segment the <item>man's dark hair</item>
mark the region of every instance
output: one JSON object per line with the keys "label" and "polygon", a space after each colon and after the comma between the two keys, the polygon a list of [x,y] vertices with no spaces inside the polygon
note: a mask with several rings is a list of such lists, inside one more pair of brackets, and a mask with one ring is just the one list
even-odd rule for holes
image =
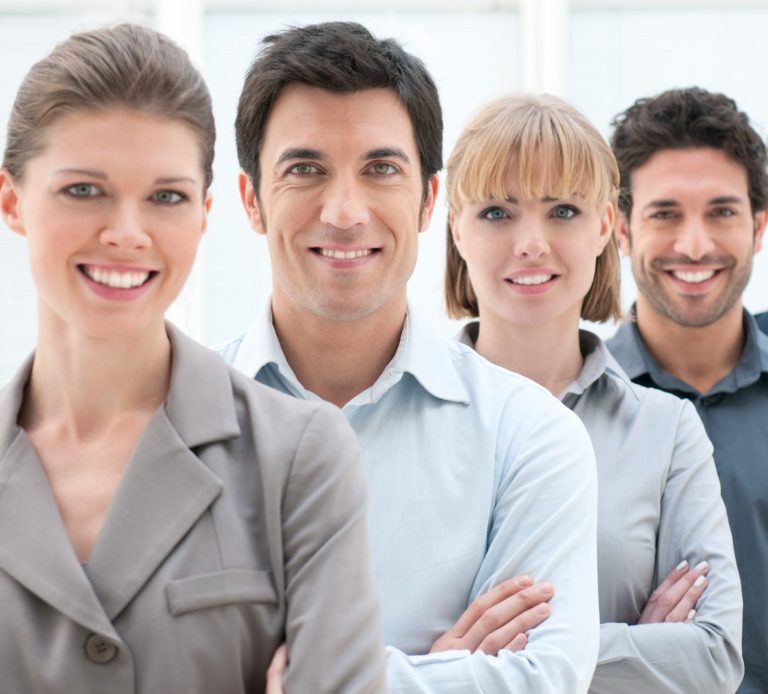
{"label": "man's dark hair", "polygon": [[621,192],[618,206],[629,217],[632,207],[631,174],[658,151],[666,149],[684,149],[709,147],[721,150],[746,170],[748,181],[748,191],[752,213],[768,208],[768,181],[766,147],[761,137],[750,124],[746,114],[739,111],[735,102],[727,96],[693,87],[666,91],[655,97],[639,99],[628,109],[614,118],[611,145],[619,165]]}
{"label": "man's dark hair", "polygon": [[235,125],[239,163],[251,180],[255,190],[259,189],[259,156],[269,115],[280,92],[290,84],[303,84],[338,94],[347,94],[374,88],[390,88],[398,95],[410,119],[419,154],[425,197],[429,178],[442,168],[442,114],[435,83],[420,60],[404,51],[393,39],[378,40],[362,25],[351,22],[330,22],[293,28],[267,37],[263,40],[264,47],[248,71],[240,98]]}

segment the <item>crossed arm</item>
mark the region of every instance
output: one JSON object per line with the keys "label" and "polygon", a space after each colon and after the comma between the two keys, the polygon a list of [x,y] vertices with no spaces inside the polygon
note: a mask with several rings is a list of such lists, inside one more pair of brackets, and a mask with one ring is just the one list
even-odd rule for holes
{"label": "crossed arm", "polygon": [[[740,651],[742,599],[729,527],[712,456],[712,448],[692,404],[685,403],[680,412],[672,457],[661,501],[656,554],[656,575],[666,579],[658,583],[636,624],[608,623],[601,624],[600,653],[590,693],[599,694],[624,690],[639,694],[670,694],[689,691],[704,694],[722,694],[735,691],[744,674]],[[694,568],[679,561],[686,556]]]}

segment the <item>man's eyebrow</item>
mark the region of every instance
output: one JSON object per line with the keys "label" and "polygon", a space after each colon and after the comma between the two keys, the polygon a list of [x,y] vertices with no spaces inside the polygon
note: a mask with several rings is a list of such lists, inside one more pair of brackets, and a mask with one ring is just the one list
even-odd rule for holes
{"label": "man's eyebrow", "polygon": [[392,147],[383,147],[368,151],[360,157],[362,160],[367,161],[382,158],[398,158],[406,163],[410,163],[410,159],[404,151],[398,148]]}
{"label": "man's eyebrow", "polygon": [[106,180],[108,178],[106,173],[98,170],[81,168],[64,168],[56,171],[55,174],[57,175],[61,174],[68,175],[74,174],[81,175],[102,180]]}
{"label": "man's eyebrow", "polygon": [[320,151],[308,148],[290,148],[283,151],[277,161],[277,166],[288,161],[299,159],[318,160],[324,160],[325,156]]}
{"label": "man's eyebrow", "polygon": [[707,203],[710,205],[718,205],[737,204],[741,204],[746,203],[744,199],[738,196],[719,196],[712,199]]}
{"label": "man's eyebrow", "polygon": [[658,200],[653,200],[645,205],[643,209],[647,209],[651,208],[655,209],[659,209],[675,207],[679,207],[680,203],[676,200],[672,199],[660,199]]}

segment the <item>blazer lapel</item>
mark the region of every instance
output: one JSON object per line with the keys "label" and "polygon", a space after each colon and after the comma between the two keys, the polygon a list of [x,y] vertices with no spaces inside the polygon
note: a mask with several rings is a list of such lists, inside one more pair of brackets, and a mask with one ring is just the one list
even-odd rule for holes
{"label": "blazer lapel", "polygon": [[167,556],[221,493],[222,483],[195,454],[192,448],[240,435],[228,369],[218,355],[190,340],[168,324],[173,356],[170,388],[165,407],[155,413],[143,435],[118,487],[88,564],[88,574],[109,617],[113,619],[124,609]]}
{"label": "blazer lapel", "polygon": [[17,435],[0,459],[0,568],[26,588],[61,613],[90,630],[118,638],[81,566],[78,561],[65,530],[45,473],[32,445],[23,431],[19,430]]}
{"label": "blazer lapel", "polygon": [[114,619],[140,590],[148,579],[221,492],[221,483],[182,442],[162,408],[150,421],[116,491],[88,564],[88,575],[110,619]]}

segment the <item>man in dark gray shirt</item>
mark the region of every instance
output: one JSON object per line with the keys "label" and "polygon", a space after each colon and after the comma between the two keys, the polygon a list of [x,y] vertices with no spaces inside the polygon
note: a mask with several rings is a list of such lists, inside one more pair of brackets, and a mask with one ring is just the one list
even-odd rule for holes
{"label": "man in dark gray shirt", "polygon": [[615,119],[612,145],[620,166],[622,192],[617,232],[624,253],[630,256],[638,294],[632,317],[607,344],[633,381],[667,391],[693,401],[714,444],[716,461],[733,536],[744,596],[743,653],[746,671],[739,693],[768,693],[768,425],[768,336],[760,332],[754,318],[742,306],[742,294],[751,273],[753,254],[760,249],[768,212],[768,176],[765,144],[730,98],[697,88],[668,91],[656,97],[640,100]]}

